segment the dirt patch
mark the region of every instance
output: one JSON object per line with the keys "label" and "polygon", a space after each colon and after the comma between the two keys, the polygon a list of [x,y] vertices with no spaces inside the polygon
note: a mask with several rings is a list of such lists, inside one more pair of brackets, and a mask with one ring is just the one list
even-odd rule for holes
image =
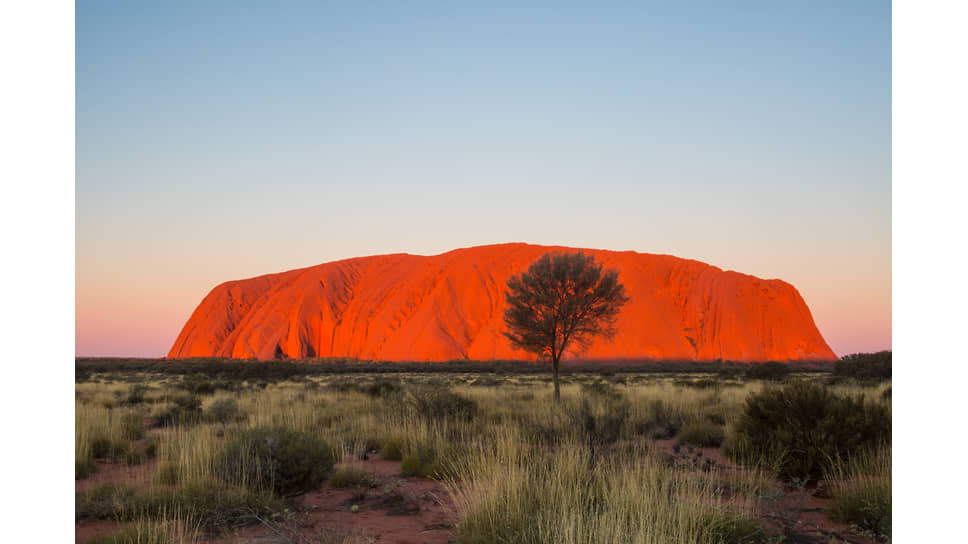
{"label": "dirt patch", "polygon": [[105,536],[119,532],[123,526],[120,522],[108,521],[92,520],[94,521],[79,521],[75,523],[75,542],[79,544],[85,542],[89,539],[98,536]]}
{"label": "dirt patch", "polygon": [[444,544],[453,541],[456,509],[447,491],[439,482],[423,478],[400,476],[400,462],[382,460],[377,454],[365,460],[342,463],[336,467],[351,466],[364,470],[370,476],[370,484],[356,488],[342,489],[327,487],[303,495],[296,500],[296,510],[286,521],[263,520],[263,524],[240,529],[218,541],[228,543],[253,542],[303,542],[307,543],[329,541],[353,543]]}

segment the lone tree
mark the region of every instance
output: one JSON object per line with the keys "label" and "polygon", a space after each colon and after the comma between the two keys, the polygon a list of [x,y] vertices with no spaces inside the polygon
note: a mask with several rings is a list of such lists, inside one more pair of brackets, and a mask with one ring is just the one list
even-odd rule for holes
{"label": "lone tree", "polygon": [[504,318],[508,331],[504,333],[514,347],[549,358],[552,362],[555,401],[560,401],[559,376],[559,362],[563,353],[570,347],[586,349],[594,337],[611,338],[615,335],[615,320],[622,307],[629,299],[615,269],[604,271],[592,256],[579,253],[547,253],[537,260],[524,272],[508,279],[506,299],[508,306]]}

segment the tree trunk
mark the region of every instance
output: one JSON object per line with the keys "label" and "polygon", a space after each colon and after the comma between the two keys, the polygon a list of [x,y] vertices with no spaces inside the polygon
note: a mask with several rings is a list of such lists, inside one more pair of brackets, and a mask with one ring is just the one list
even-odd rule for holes
{"label": "tree trunk", "polygon": [[553,362],[553,371],[554,393],[554,398],[555,402],[560,402],[559,374],[559,367],[558,360],[554,358]]}

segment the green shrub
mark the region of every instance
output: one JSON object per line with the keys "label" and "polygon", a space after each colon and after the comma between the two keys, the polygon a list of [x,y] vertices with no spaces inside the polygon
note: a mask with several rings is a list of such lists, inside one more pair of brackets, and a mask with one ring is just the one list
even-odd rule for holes
{"label": "green shrub", "polygon": [[145,396],[148,390],[147,386],[143,384],[137,384],[130,387],[125,399],[125,403],[131,405],[139,404],[144,402]]}
{"label": "green shrub", "polygon": [[137,440],[143,438],[145,434],[142,415],[138,412],[126,412],[121,416],[120,421],[121,433],[123,437],[128,440]]}
{"label": "green shrub", "polygon": [[712,513],[703,518],[701,525],[710,542],[716,544],[749,544],[771,542],[764,528],[755,520],[737,513],[723,510]]}
{"label": "green shrub", "polygon": [[646,413],[642,419],[634,422],[633,427],[637,433],[651,436],[654,439],[669,439],[674,437],[679,431],[683,424],[682,416],[672,408],[660,400],[657,399],[650,402],[647,406]]}
{"label": "green shrub", "polygon": [[615,386],[607,382],[599,380],[581,384],[581,390],[583,394],[594,397],[598,397],[612,399],[617,399],[622,396],[622,392]]}
{"label": "green shrub", "polygon": [[382,459],[394,461],[400,461],[403,457],[403,452],[407,443],[406,437],[402,435],[392,435],[384,441],[380,452]]}
{"label": "green shrub", "polygon": [[169,463],[165,463],[158,466],[152,478],[153,483],[164,485],[176,485],[179,483],[180,477],[179,469],[177,464]]}
{"label": "green shrub", "polygon": [[576,409],[568,409],[566,412],[573,425],[580,431],[584,444],[593,447],[603,446],[617,442],[621,438],[623,428],[628,418],[629,412],[628,404],[620,401],[614,401],[606,402],[599,413],[595,413],[587,399],[583,399]]}
{"label": "green shrub", "polygon": [[761,459],[774,466],[780,477],[786,480],[817,479],[829,462],[847,457],[859,450],[876,446],[890,439],[891,422],[889,409],[883,405],[867,401],[862,397],[838,397],[822,385],[806,382],[795,382],[783,387],[770,388],[749,396],[735,429],[734,446],[725,449],[727,454],[737,460]]}
{"label": "green shrub", "polygon": [[881,540],[887,540],[891,534],[892,504],[892,493],[891,482],[889,478],[864,478],[842,484],[835,488],[828,511],[831,519],[843,523],[852,525],[860,531]]}
{"label": "green shrub", "polygon": [[153,425],[164,427],[179,424],[186,424],[196,422],[201,412],[201,400],[193,394],[189,393],[179,393],[169,397],[169,400],[174,403],[173,407],[154,417]]}
{"label": "green shrub", "polygon": [[444,388],[427,386],[414,389],[407,396],[407,402],[415,413],[430,420],[448,420],[471,421],[478,411],[476,402]]}
{"label": "green shrub", "polygon": [[240,411],[237,401],[233,398],[223,398],[213,402],[208,408],[206,413],[208,420],[224,425],[239,419]]}
{"label": "green shrub", "polygon": [[721,426],[711,423],[703,421],[698,421],[685,424],[680,430],[676,436],[677,443],[705,447],[717,447],[721,445],[725,437],[725,432]]}
{"label": "green shrub", "polygon": [[87,478],[97,470],[97,467],[95,462],[92,458],[75,459],[75,479],[78,480]]}
{"label": "green shrub", "polygon": [[268,489],[281,496],[289,496],[318,488],[332,472],[334,461],[333,449],[315,435],[278,427],[273,428],[262,427],[244,431],[234,437],[216,457],[216,472],[223,480],[259,489]]}
{"label": "green shrub", "polygon": [[361,392],[372,397],[388,397],[400,393],[402,390],[402,385],[398,380],[382,379],[377,379],[360,388]]}
{"label": "green shrub", "polygon": [[716,388],[722,386],[723,382],[713,379],[706,378],[696,379],[697,380],[685,379],[677,379],[673,382],[676,386],[696,388],[697,389],[705,389]]}
{"label": "green shrub", "polygon": [[198,521],[201,527],[210,529],[236,526],[251,523],[254,515],[267,519],[284,508],[282,502],[267,494],[254,492],[210,481],[190,482],[177,489],[134,487],[103,484],[88,491],[75,494],[75,520],[95,519],[118,521],[130,521],[150,519],[190,518]]}
{"label": "green shrub", "polygon": [[792,372],[788,364],[775,361],[770,361],[763,363],[758,363],[754,364],[748,368],[745,374],[747,378],[775,381],[783,380]]}
{"label": "green shrub", "polygon": [[835,363],[833,372],[834,376],[861,379],[868,379],[889,380],[892,376],[892,351],[882,351],[875,353],[862,353],[847,355]]}
{"label": "green shrub", "polygon": [[109,459],[115,461],[120,461],[124,460],[131,450],[130,444],[124,440],[114,439],[101,435],[93,438],[91,442],[91,456],[95,459]]}
{"label": "green shrub", "polygon": [[404,476],[411,476],[430,477],[434,475],[436,470],[436,453],[431,447],[422,446],[404,456],[401,463],[401,474]]}
{"label": "green shrub", "polygon": [[150,438],[145,444],[145,448],[144,452],[146,457],[149,459],[153,459],[157,456],[158,446],[159,448],[158,440],[154,438]]}
{"label": "green shrub", "polygon": [[137,465],[143,463],[145,459],[145,454],[133,448],[129,447],[122,456],[120,460],[126,465]]}
{"label": "green shrub", "polygon": [[364,486],[368,485],[370,480],[368,474],[362,469],[354,467],[343,467],[334,472],[329,481],[330,486],[338,488],[344,488]]}

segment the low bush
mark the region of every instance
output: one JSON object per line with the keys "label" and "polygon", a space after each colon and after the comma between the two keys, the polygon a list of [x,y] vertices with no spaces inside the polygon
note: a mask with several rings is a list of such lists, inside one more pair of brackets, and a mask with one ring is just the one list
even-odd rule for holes
{"label": "low bush", "polygon": [[717,511],[705,516],[701,522],[702,529],[710,542],[717,544],[742,544],[765,543],[771,541],[765,529],[755,519],[728,511]]}
{"label": "low bush", "polygon": [[785,379],[791,372],[791,367],[787,364],[775,361],[770,361],[763,363],[758,363],[754,364],[748,368],[745,374],[746,378],[773,381],[777,381]]}
{"label": "low bush", "polygon": [[566,412],[574,427],[579,429],[584,444],[594,449],[603,446],[617,442],[622,437],[622,432],[629,415],[628,403],[617,401],[606,402],[598,412],[594,411],[586,398],[576,408],[570,409]]}
{"label": "low bush", "polygon": [[674,437],[679,431],[683,424],[682,416],[675,410],[660,400],[657,399],[652,401],[647,405],[645,413],[643,417],[632,424],[637,433],[650,436],[654,439],[669,439]]}
{"label": "low bush", "polygon": [[240,418],[240,410],[237,401],[233,398],[223,398],[213,402],[206,411],[206,416],[209,421],[220,423],[224,426],[229,423],[236,421]]}
{"label": "low bush", "polygon": [[122,437],[128,440],[137,440],[145,437],[145,433],[142,414],[137,411],[123,413],[120,420],[121,433]]}
{"label": "low bush", "polygon": [[156,484],[165,485],[178,485],[180,478],[179,467],[173,463],[165,463],[159,465],[152,477],[152,482]]}
{"label": "low bush", "polygon": [[401,463],[401,474],[404,476],[411,476],[430,477],[434,475],[436,470],[436,453],[432,448],[425,446],[421,446],[404,456]]}
{"label": "low bush", "polygon": [[200,526],[209,529],[224,528],[250,524],[256,521],[254,515],[267,519],[284,508],[284,504],[270,495],[246,490],[209,481],[188,483],[177,489],[119,486],[111,484],[102,484],[86,492],[75,493],[75,520],[93,520],[132,521],[149,519],[190,518],[198,520]]}
{"label": "low bush", "polygon": [[595,397],[599,397],[613,399],[621,398],[622,392],[615,386],[607,382],[599,380],[581,384],[581,390],[583,394]]}
{"label": "low bush", "polygon": [[406,449],[407,441],[404,435],[395,434],[387,438],[383,443],[380,452],[382,458],[386,460],[397,461],[402,460],[405,447]]}
{"label": "low bush", "polygon": [[329,480],[329,485],[338,488],[347,488],[365,486],[369,484],[370,479],[367,473],[362,469],[354,467],[343,467],[335,471]]}
{"label": "low bush", "polygon": [[333,448],[314,435],[279,427],[261,427],[244,431],[234,437],[217,456],[215,465],[217,474],[225,481],[258,489],[270,490],[281,496],[291,496],[317,488],[329,477],[334,465]]}
{"label": "low bush", "polygon": [[725,449],[727,454],[737,460],[762,459],[775,468],[781,478],[787,480],[812,480],[818,478],[828,463],[849,457],[852,453],[890,441],[891,429],[890,411],[886,406],[866,400],[862,397],[839,397],[822,385],[806,382],[795,382],[783,387],[773,387],[748,397],[743,411],[734,430],[735,436],[731,446]]}
{"label": "low bush", "polygon": [[201,400],[193,394],[189,393],[179,393],[169,397],[169,400],[175,405],[155,416],[153,419],[154,426],[164,427],[171,426],[178,424],[189,424],[197,421],[201,413]]}
{"label": "low bush", "polygon": [[697,380],[685,379],[676,379],[673,383],[678,386],[695,388],[698,389],[705,389],[716,388],[721,386],[725,383],[719,380],[706,378],[696,379]]}
{"label": "low bush", "polygon": [[154,459],[157,455],[159,444],[158,440],[152,436],[145,444],[144,452],[147,459]]}
{"label": "low bush", "polygon": [[421,387],[410,391],[406,398],[407,403],[415,413],[430,420],[446,420],[469,421],[473,419],[478,410],[476,402],[453,392],[446,388],[432,387]]}
{"label": "low bush", "polygon": [[892,503],[892,493],[891,482],[889,478],[867,478],[847,482],[836,487],[833,493],[828,511],[831,518],[836,521],[854,526],[858,531],[880,540],[887,540],[891,535]]}
{"label": "low bush", "polygon": [[130,387],[124,402],[130,405],[135,405],[144,402],[148,387],[143,384],[137,384]]}
{"label": "low bush", "polygon": [[396,380],[384,379],[377,379],[359,388],[360,391],[365,394],[372,397],[381,398],[388,397],[400,393],[402,390],[402,386],[400,382]]}
{"label": "low bush", "polygon": [[105,459],[128,464],[136,464],[141,461],[131,462],[137,459],[137,452],[135,452],[127,441],[119,439],[113,439],[104,435],[94,437],[91,441],[91,457],[95,459]]}
{"label": "low bush", "polygon": [[75,479],[78,480],[87,478],[97,470],[96,462],[92,458],[88,457],[87,458],[77,459],[75,461]]}
{"label": "low bush", "polygon": [[692,445],[703,447],[717,447],[721,445],[725,437],[725,432],[721,426],[711,423],[703,421],[697,421],[684,424],[676,436],[676,440],[678,444]]}
{"label": "low bush", "polygon": [[882,351],[874,353],[862,353],[847,355],[835,363],[833,372],[834,376],[861,379],[889,380],[892,376],[892,351]]}

